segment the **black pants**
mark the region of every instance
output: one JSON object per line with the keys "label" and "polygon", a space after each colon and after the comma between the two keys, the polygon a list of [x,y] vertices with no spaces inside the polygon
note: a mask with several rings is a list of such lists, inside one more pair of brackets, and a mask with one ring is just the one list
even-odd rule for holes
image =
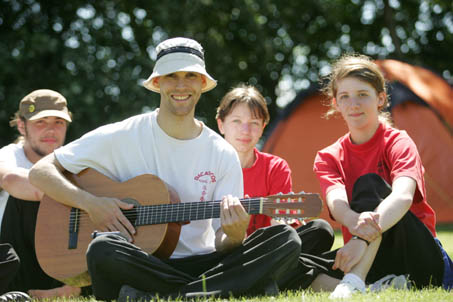
{"label": "black pants", "polygon": [[0,244],[0,295],[5,293],[9,291],[9,287],[12,280],[16,274],[18,270],[20,265],[19,258],[14,250],[10,244],[4,243],[6,244]]}
{"label": "black pants", "polygon": [[87,250],[87,262],[92,281],[93,291],[97,299],[106,300],[116,299],[122,285],[127,284],[141,290],[165,296],[179,294],[183,295],[191,292],[218,291],[220,297],[263,294],[266,286],[271,282],[277,282],[285,271],[289,270],[297,265],[297,259],[300,253],[300,240],[295,230],[289,226],[283,225],[278,225],[257,230],[238,247],[231,251],[223,253],[217,252],[205,255],[192,256],[187,258],[162,260],[143,251],[120,236],[114,235],[101,236],[93,240]]}
{"label": "black pants", "polygon": [[34,239],[36,224],[37,213],[39,208],[39,202],[24,201],[10,196],[7,202],[3,218],[0,239],[0,243],[9,243],[15,250],[20,261],[20,266],[17,272],[12,279],[8,287],[8,291],[22,291],[26,292],[30,289],[51,289],[62,285],[62,283],[45,274],[41,268],[36,257]]}
{"label": "black pants", "polygon": [[321,273],[333,275],[334,277],[341,278],[341,274],[330,269],[333,264],[332,260],[324,257],[323,254],[330,251],[335,240],[334,232],[330,224],[326,221],[322,219],[317,219],[311,221],[305,225],[301,226],[296,230],[301,240],[301,253],[299,257],[298,264],[296,268],[287,272],[280,280],[278,284],[281,290],[296,290],[308,288],[316,277]]}
{"label": "black pants", "polygon": [[[422,288],[430,285],[437,286],[441,286],[443,277],[444,265],[441,252],[430,231],[412,212],[408,211],[394,226],[382,234],[382,240],[378,251],[374,261],[365,281],[369,284],[389,274],[408,274],[410,279],[417,288]],[[351,209],[359,213],[366,211],[373,211],[391,192],[391,187],[378,174],[366,174],[358,179],[354,185],[350,205]],[[328,256],[333,260],[336,254],[336,250]]]}

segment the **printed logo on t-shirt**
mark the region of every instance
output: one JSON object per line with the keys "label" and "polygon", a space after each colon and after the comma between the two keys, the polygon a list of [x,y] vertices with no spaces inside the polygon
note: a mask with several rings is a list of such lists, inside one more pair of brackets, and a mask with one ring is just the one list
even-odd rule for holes
{"label": "printed logo on t-shirt", "polygon": [[377,171],[379,175],[383,175],[384,171],[384,165],[382,161],[380,160],[377,164]]}
{"label": "printed logo on t-shirt", "polygon": [[203,172],[199,172],[194,178],[194,180],[202,183],[202,190],[201,194],[200,201],[206,201],[206,197],[208,188],[208,184],[215,183],[216,181],[216,177],[214,173],[210,171],[205,171]]}

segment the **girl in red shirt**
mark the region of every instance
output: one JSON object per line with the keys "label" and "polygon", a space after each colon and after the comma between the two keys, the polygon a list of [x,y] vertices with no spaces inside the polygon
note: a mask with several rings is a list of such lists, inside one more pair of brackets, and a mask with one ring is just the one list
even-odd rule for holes
{"label": "girl in red shirt", "polygon": [[[269,115],[265,99],[254,86],[240,85],[227,93],[222,99],[218,108],[216,117],[219,129],[226,139],[237,151],[242,167],[244,183],[244,195],[251,197],[267,196],[282,193],[288,193],[292,191],[291,171],[286,161],[280,157],[260,151],[255,147],[262,135],[265,127],[269,121]],[[332,227],[324,220],[316,219],[303,225],[298,221],[291,222],[292,226],[296,228],[302,243],[302,248],[297,269],[290,272],[277,284],[282,289],[294,289],[307,288],[324,268],[324,259],[319,259],[318,255],[330,250],[333,244],[334,238]],[[250,235],[259,229],[280,223],[266,215],[251,215],[247,235]]]}
{"label": "girl in red shirt", "polygon": [[332,72],[324,91],[330,99],[330,109],[327,116],[339,113],[347,124],[349,132],[332,145],[318,152],[314,164],[314,170],[320,182],[321,188],[332,217],[341,223],[345,245],[333,253],[334,260],[333,269],[341,270],[345,275],[332,294],[331,298],[347,298],[355,292],[364,292],[366,283],[380,284],[384,281],[397,287],[406,287],[406,275],[415,287],[435,286],[442,285],[444,274],[448,267],[447,263],[443,261],[443,250],[440,244],[435,238],[435,213],[427,202],[424,180],[424,170],[415,144],[405,131],[398,130],[390,126],[389,114],[385,110],[388,104],[384,77],[378,68],[369,58],[359,55],[351,55],[343,57],[333,65]]}
{"label": "girl in red shirt", "polygon": [[[255,87],[242,85],[232,89],[223,97],[217,110],[217,119],[219,130],[223,134],[225,139],[234,147],[238,154],[242,167],[244,182],[244,195],[251,197],[259,197],[291,192],[292,188],[291,171],[286,161],[280,157],[267,153],[261,152],[255,147],[262,135],[265,127],[269,121],[269,115],[265,99]],[[260,214],[256,215],[251,215],[250,223],[246,234],[249,235],[259,228],[265,227],[279,223],[268,216]],[[300,227],[300,222],[295,225]]]}

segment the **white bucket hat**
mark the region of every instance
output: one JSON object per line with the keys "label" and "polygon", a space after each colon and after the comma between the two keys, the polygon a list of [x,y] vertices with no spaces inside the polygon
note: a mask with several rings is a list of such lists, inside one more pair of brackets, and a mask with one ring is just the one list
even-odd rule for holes
{"label": "white bucket hat", "polygon": [[157,77],[179,71],[192,72],[196,72],[205,76],[206,78],[206,85],[202,90],[202,92],[206,92],[212,89],[217,85],[217,81],[206,72],[204,58],[204,51],[201,45],[197,41],[186,38],[178,37],[163,41],[156,47],[157,55],[156,63],[154,67],[153,72],[147,80],[143,82],[143,86],[152,91],[160,93],[159,87],[155,86],[152,80]]}

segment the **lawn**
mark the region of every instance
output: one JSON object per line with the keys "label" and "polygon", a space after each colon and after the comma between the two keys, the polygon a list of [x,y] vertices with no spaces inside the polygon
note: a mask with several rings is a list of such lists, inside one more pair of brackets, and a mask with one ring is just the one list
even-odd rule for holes
{"label": "lawn", "polygon": [[444,248],[452,259],[453,257],[453,225],[438,225],[437,228],[438,233],[438,237],[442,243]]}
{"label": "lawn", "polygon": [[[347,301],[361,302],[370,301],[379,302],[396,301],[400,302],[405,301],[418,301],[422,302],[429,301],[435,302],[442,301],[453,301],[453,292],[448,292],[438,288],[432,288],[434,289],[401,291],[391,290],[387,290],[380,293],[368,293],[364,295],[357,295]],[[228,300],[216,299],[209,299],[209,301],[218,302],[222,301],[241,302],[249,301],[276,302],[300,302],[323,301],[329,301],[328,297],[329,293],[314,293],[308,290],[306,291],[300,291],[284,293],[276,297],[257,297],[250,299],[232,299]],[[439,225],[437,228],[438,236],[449,255],[453,258],[453,225]],[[56,299],[52,301],[66,301],[89,302],[93,302],[97,300],[93,299],[80,298],[78,299]],[[343,244],[342,238],[340,232],[337,232],[334,247],[335,248],[341,247]],[[162,301],[166,300],[158,300]]]}

